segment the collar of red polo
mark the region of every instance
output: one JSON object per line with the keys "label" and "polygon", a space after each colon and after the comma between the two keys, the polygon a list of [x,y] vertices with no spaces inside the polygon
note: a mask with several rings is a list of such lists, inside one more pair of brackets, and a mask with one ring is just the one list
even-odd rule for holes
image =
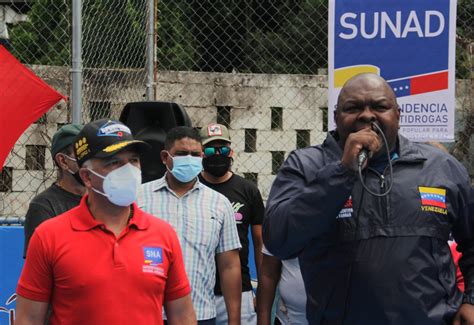
{"label": "collar of red polo", "polygon": [[[75,212],[71,217],[71,225],[74,230],[83,231],[87,231],[99,226],[104,225],[104,223],[96,220],[91,214],[87,204],[88,195],[87,194],[83,196],[79,205],[74,211]],[[139,230],[144,230],[148,228],[150,223],[148,219],[145,216],[143,211],[139,209],[135,202],[132,204],[133,208],[133,214],[129,221],[129,226],[137,228]]]}

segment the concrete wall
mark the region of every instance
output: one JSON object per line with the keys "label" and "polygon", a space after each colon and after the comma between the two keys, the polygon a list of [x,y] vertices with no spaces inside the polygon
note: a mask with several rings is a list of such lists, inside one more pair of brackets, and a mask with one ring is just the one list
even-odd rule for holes
{"label": "concrete wall", "polygon": [[[319,143],[324,139],[322,107],[326,106],[327,98],[327,76],[239,74],[207,73],[188,72],[163,72],[159,74],[157,86],[157,100],[172,101],[183,104],[191,118],[194,126],[201,127],[217,120],[218,116],[218,107],[227,107],[230,112],[228,122],[231,132],[231,136],[236,154],[234,169],[237,174],[258,173],[258,184],[263,196],[267,197],[274,175],[272,171],[272,152],[283,151],[286,155],[297,146],[297,130],[308,130],[311,144]],[[245,132],[249,129],[255,130],[255,152],[244,152],[245,146]],[[276,127],[272,128],[272,107],[280,108],[282,113],[282,123]]]}
{"label": "concrete wall", "polygon": [[[278,75],[181,72],[165,71],[159,72],[156,88],[156,99],[162,101],[173,101],[184,105],[195,127],[201,127],[221,119],[228,123],[236,154],[234,169],[238,174],[257,177],[258,185],[264,198],[267,197],[278,166],[274,159],[283,154],[285,158],[289,152],[297,147],[297,134],[303,133],[307,135],[311,144],[321,143],[325,137],[322,108],[327,105],[327,77],[320,75]],[[12,189],[5,192],[0,192],[0,215],[24,216],[30,199],[37,193],[43,190],[55,180],[55,173],[49,149],[50,140],[52,136],[61,125],[71,120],[70,111],[66,103],[61,103],[49,111],[44,122],[31,125],[20,138],[6,161],[6,167],[12,169]],[[117,118],[126,102],[144,100],[144,71],[89,71],[84,73],[84,85],[83,116],[86,121],[90,120],[90,102],[106,102],[110,109],[109,116]],[[35,66],[31,68],[49,84],[63,94],[70,94],[69,67],[47,67]],[[44,170],[25,170],[26,145],[46,146]],[[469,87],[460,80],[457,89],[457,105],[464,108]],[[246,150],[246,133],[247,141],[251,139],[255,147]],[[471,163],[471,174],[474,174],[472,163],[474,156],[465,160]],[[281,120],[274,112],[282,112]]]}

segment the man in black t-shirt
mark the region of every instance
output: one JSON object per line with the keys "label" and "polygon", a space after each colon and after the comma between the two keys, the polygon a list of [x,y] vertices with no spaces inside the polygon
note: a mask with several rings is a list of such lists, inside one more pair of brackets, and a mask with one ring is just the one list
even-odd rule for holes
{"label": "man in black t-shirt", "polygon": [[[204,169],[199,178],[202,183],[227,197],[233,206],[235,220],[242,248],[239,253],[242,271],[242,291],[241,314],[241,324],[256,324],[256,316],[253,292],[250,279],[249,260],[249,248],[248,231],[250,225],[254,247],[255,264],[258,272],[262,258],[262,224],[264,213],[264,208],[262,198],[258,189],[254,184],[235,174],[231,171],[233,151],[231,147],[231,142],[228,129],[224,126],[219,124],[211,124],[201,129],[201,136],[204,149],[203,167]],[[216,324],[227,324],[227,314],[217,274],[215,289],[217,315]]]}
{"label": "man in black t-shirt", "polygon": [[46,220],[61,214],[79,205],[82,196],[85,192],[85,187],[77,181],[76,174],[79,168],[73,154],[73,142],[83,126],[75,124],[69,124],[60,128],[54,135],[52,139],[51,150],[51,154],[54,162],[58,169],[58,178],[56,182],[47,189],[32,199],[29,206],[25,219],[24,233],[25,233],[24,257],[25,259],[29,241],[37,226]]}

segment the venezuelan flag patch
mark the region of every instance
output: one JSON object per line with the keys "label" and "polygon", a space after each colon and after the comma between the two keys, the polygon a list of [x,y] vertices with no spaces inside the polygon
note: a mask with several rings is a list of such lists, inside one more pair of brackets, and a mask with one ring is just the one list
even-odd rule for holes
{"label": "venezuelan flag patch", "polygon": [[446,197],[446,189],[441,188],[429,187],[424,187],[420,186],[418,188],[421,201],[421,207],[423,211],[428,211],[440,213],[447,214]]}

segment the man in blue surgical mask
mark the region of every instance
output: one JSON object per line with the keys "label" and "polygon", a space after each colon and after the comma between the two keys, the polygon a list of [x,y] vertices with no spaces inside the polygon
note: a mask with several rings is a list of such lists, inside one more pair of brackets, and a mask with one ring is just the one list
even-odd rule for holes
{"label": "man in blue surgical mask", "polygon": [[196,324],[196,318],[191,301],[190,288],[177,235],[169,224],[142,211],[134,202],[141,183],[141,175],[139,153],[148,149],[146,143],[134,139],[128,127],[117,121],[103,119],[86,124],[74,141],[74,154],[80,168],[79,175],[88,192],[77,207],[40,225],[32,236],[24,268],[18,284],[17,322],[23,324],[44,324],[48,305],[52,308],[49,324],[163,324],[162,311],[164,306],[171,324]]}
{"label": "man in blue surgical mask", "polygon": [[241,247],[235,223],[233,210],[229,200],[217,192],[199,183],[198,176],[202,169],[202,149],[201,140],[198,132],[191,127],[178,127],[169,131],[161,155],[162,162],[166,165],[167,171],[164,177],[143,185],[137,199],[138,206],[149,213],[167,221],[174,227],[179,237],[183,252],[185,268],[191,284],[192,292],[192,300],[197,316],[198,324],[215,324],[216,319],[216,306],[214,298],[214,286],[216,279],[216,260],[220,277],[220,282],[227,309],[229,325],[240,324],[241,294],[241,276],[239,255],[238,251]]}

